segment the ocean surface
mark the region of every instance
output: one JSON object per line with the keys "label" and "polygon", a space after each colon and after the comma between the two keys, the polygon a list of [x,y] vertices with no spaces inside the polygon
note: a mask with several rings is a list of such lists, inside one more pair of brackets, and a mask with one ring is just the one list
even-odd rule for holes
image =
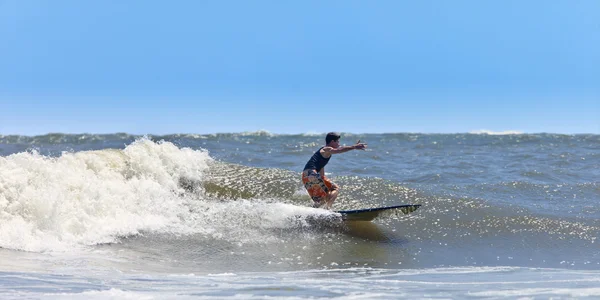
{"label": "ocean surface", "polygon": [[310,208],[312,203],[299,180],[304,163],[324,142],[324,134],[280,135],[261,132],[200,135],[189,134],[135,136],[130,134],[82,135],[52,134],[40,136],[0,136],[0,299],[9,299],[347,299],[493,299],[498,298],[543,299],[600,299],[600,135],[516,134],[342,134],[341,144],[351,145],[358,140],[368,143],[367,151],[352,151],[334,156],[326,168],[327,175],[342,188],[333,210],[355,209],[402,204],[421,204],[421,208],[411,214],[383,216],[371,222],[343,222],[336,212]]}

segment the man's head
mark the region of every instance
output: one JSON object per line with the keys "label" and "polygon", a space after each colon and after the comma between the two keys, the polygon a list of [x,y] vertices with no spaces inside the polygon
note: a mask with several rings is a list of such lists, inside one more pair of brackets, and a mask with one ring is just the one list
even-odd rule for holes
{"label": "man's head", "polygon": [[340,138],[341,137],[339,133],[335,132],[329,132],[326,137],[326,144],[328,144],[332,141],[338,141]]}

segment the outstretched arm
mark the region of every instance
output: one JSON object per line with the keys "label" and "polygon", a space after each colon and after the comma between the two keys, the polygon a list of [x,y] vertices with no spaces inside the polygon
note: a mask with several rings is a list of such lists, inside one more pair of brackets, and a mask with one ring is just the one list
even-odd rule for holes
{"label": "outstretched arm", "polygon": [[364,150],[367,146],[368,145],[364,143],[360,143],[360,139],[357,143],[351,146],[341,146],[337,148],[329,147],[325,147],[324,146],[323,151],[328,153],[331,154],[337,154],[346,152],[357,149]]}

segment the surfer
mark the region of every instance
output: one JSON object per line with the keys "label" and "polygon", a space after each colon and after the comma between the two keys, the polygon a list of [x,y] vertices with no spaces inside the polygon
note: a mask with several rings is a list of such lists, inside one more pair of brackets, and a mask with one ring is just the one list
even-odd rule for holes
{"label": "surfer", "polygon": [[335,132],[331,132],[326,135],[326,145],[315,152],[306,164],[302,173],[302,181],[309,194],[314,202],[313,207],[323,207],[327,209],[331,209],[333,203],[338,196],[339,186],[329,180],[325,175],[324,167],[330,160],[332,154],[337,154],[347,152],[351,150],[359,149],[364,150],[368,145],[359,141],[355,145],[349,146],[340,146],[339,142],[340,134]]}

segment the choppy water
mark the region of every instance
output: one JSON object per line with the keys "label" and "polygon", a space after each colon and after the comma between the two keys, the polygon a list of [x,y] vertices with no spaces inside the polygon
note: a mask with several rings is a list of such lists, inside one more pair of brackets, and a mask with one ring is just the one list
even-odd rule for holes
{"label": "choppy water", "polygon": [[369,144],[368,151],[354,151],[334,156],[325,171],[342,189],[334,209],[354,209],[397,204],[423,204],[419,210],[407,216],[380,218],[373,222],[343,223],[334,213],[308,207],[311,202],[300,184],[300,171],[311,154],[324,143],[322,135],[273,135],[263,131],[242,134],[135,136],[125,134],[91,135],[0,136],[0,298],[218,298],[346,298],[353,299],[525,297],[536,298],[600,297],[600,253],[598,245],[600,233],[600,135],[515,134],[343,134],[342,143],[351,144],[359,139]]}

